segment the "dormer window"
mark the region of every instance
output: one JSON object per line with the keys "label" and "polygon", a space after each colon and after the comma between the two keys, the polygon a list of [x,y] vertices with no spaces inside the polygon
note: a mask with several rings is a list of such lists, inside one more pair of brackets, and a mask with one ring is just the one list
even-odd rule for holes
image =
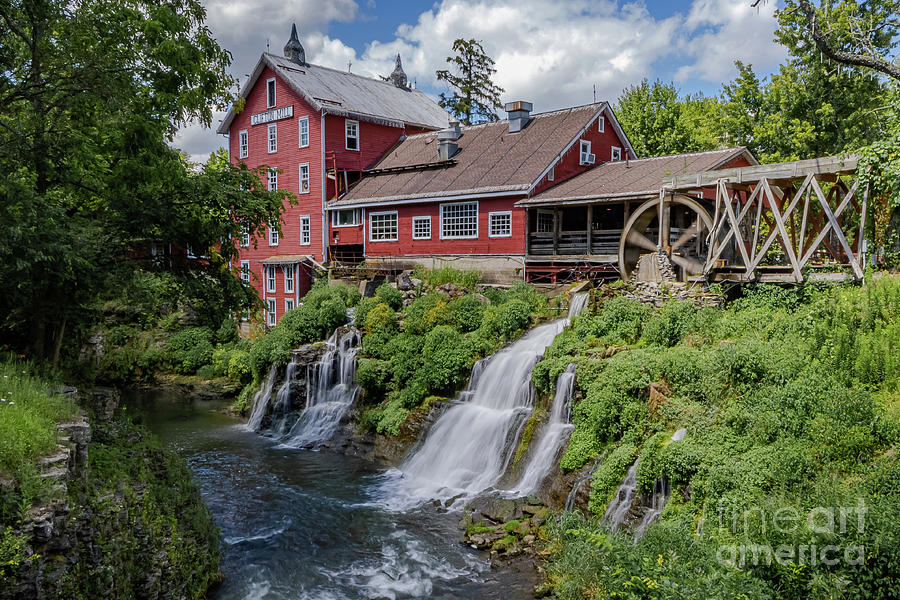
{"label": "dormer window", "polygon": [[349,150],[359,151],[359,121],[347,119],[345,122],[345,148]]}
{"label": "dormer window", "polygon": [[551,167],[549,173],[548,171],[547,180],[550,182],[554,181],[555,177],[555,166],[553,166],[554,167]]}
{"label": "dormer window", "polygon": [[601,116],[598,117],[598,131],[602,134],[605,130],[605,117],[601,115]]}
{"label": "dormer window", "polygon": [[611,149],[611,155],[610,162],[622,161],[622,151],[620,147],[613,146]]}
{"label": "dormer window", "polygon": [[275,78],[269,78],[266,82],[267,97],[267,101],[266,108],[274,108],[276,105],[276,93]]}

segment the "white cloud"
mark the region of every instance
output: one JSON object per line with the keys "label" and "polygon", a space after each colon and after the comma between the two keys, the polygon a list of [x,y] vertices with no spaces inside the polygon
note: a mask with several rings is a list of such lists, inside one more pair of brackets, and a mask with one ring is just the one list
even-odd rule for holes
{"label": "white cloud", "polygon": [[[496,83],[505,89],[502,100],[528,100],[540,111],[591,102],[595,84],[598,100],[615,100],[624,88],[646,77],[685,82],[707,81],[717,84],[734,76],[733,60],[752,63],[760,71],[771,69],[786,56],[784,50],[773,41],[775,0],[753,10],[747,0],[694,0],[686,14],[678,12],[664,19],[656,19],[640,0],[622,4],[612,0],[443,0],[396,29],[394,40],[370,42],[360,54],[341,40],[326,35],[329,22],[360,20],[355,0],[207,0],[208,22],[219,42],[234,54],[234,73],[242,79],[253,68],[268,38],[272,52],[279,54],[295,19],[309,62],[344,70],[350,62],[352,72],[369,76],[386,75],[393,69],[394,56],[400,52],[409,79],[425,90],[436,94],[447,89],[435,79],[435,71],[444,68],[455,38],[478,38],[497,63]],[[194,156],[204,156],[221,144],[223,139],[194,125],[180,132],[175,144]],[[662,63],[668,71],[656,71]]]}

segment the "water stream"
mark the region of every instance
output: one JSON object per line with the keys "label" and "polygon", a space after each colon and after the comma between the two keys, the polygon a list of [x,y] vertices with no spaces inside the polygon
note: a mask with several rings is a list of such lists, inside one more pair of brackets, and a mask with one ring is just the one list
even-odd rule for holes
{"label": "water stream", "polygon": [[185,458],[218,525],[222,530],[225,582],[209,596],[215,600],[338,600],[435,598],[445,600],[492,598],[519,600],[532,599],[533,578],[505,570],[491,570],[484,556],[459,543],[458,514],[440,512],[428,504],[400,512],[387,510],[371,500],[382,470],[365,461],[328,452],[299,451],[281,446],[276,440],[250,432],[239,421],[219,411],[225,402],[192,401],[170,391],[140,392],[127,397],[129,413],[140,418],[170,446]]}

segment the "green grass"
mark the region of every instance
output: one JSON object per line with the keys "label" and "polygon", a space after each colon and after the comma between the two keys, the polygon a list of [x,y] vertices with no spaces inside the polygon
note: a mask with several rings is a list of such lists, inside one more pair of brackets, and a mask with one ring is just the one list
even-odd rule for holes
{"label": "green grass", "polygon": [[0,473],[14,477],[25,468],[33,464],[40,457],[52,451],[56,445],[56,425],[73,417],[77,412],[77,407],[71,402],[58,394],[51,393],[49,383],[31,375],[32,367],[26,363],[14,361],[0,363]]}

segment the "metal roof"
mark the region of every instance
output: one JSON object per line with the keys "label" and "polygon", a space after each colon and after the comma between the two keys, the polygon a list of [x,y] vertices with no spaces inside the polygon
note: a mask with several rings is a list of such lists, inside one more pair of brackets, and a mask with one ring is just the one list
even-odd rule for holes
{"label": "metal roof", "polygon": [[[450,117],[441,107],[424,93],[416,89],[400,88],[389,82],[311,64],[300,65],[280,56],[269,53],[263,53],[253,73],[241,90],[240,96],[246,99],[265,67],[270,68],[317,111],[398,127],[409,126],[437,129],[447,128]],[[222,134],[227,133],[236,114],[231,107],[216,132]]]}

